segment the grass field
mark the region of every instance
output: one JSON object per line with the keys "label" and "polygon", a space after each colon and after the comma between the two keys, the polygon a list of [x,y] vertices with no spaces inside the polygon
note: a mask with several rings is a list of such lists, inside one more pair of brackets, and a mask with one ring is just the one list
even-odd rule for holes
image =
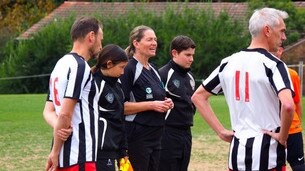
{"label": "grass field", "polygon": [[[46,98],[46,94],[39,94],[35,95],[0,95],[0,171],[36,171],[43,170],[48,153],[49,154],[52,135],[52,130],[45,122],[42,116],[42,112]],[[228,144],[221,141],[207,125],[197,113],[195,116],[193,131],[193,145],[191,161],[189,169],[191,171],[217,171],[226,170],[227,162],[227,158]],[[211,98],[211,104],[214,108],[219,118],[227,128],[230,128],[228,110],[223,96],[220,96]],[[303,106],[305,106],[304,101],[305,101],[303,97]]]}

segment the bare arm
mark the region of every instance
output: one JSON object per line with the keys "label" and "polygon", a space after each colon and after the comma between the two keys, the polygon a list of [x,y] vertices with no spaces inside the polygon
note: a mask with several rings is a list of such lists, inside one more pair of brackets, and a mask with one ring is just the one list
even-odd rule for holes
{"label": "bare arm", "polygon": [[125,102],[124,105],[124,114],[127,115],[133,114],[136,113],[145,111],[152,110],[162,113],[165,112],[170,109],[173,108],[174,103],[173,102],[170,98],[167,98],[163,101],[152,101],[134,102]]}
{"label": "bare arm", "polygon": [[288,137],[288,132],[293,118],[294,104],[291,92],[289,89],[284,89],[286,90],[282,90],[278,95],[282,105],[281,106],[281,128],[280,133],[279,142],[284,145],[285,144]]}
{"label": "bare arm", "polygon": [[45,106],[43,112],[43,116],[46,122],[53,128],[54,128],[57,121],[57,116],[55,110],[55,108],[52,102],[48,101],[45,104]]}
{"label": "bare arm", "polygon": [[281,102],[281,128],[279,133],[269,132],[271,131],[265,131],[265,133],[269,134],[271,137],[279,141],[279,143],[285,146],[286,146],[286,142],[288,137],[288,132],[291,125],[292,119],[293,121],[294,104],[291,92],[291,90],[287,89],[283,90],[278,94],[278,96]]}
{"label": "bare arm", "polygon": [[[58,117],[55,111],[55,108],[52,102],[48,101],[47,101],[44,108],[43,115],[46,122],[54,129],[57,122]],[[57,135],[64,141],[71,135],[72,131],[72,127],[71,126],[67,129],[62,129],[58,131],[57,130]]]}
{"label": "bare arm", "polygon": [[58,165],[58,162],[60,150],[64,141],[59,137],[57,132],[63,129],[69,129],[70,125],[71,127],[71,122],[74,109],[77,102],[77,101],[78,100],[74,99],[65,98],[62,102],[62,107],[60,112],[56,123],[54,129],[54,135],[53,133],[54,138],[54,142],[51,153],[50,153],[48,161],[46,168],[46,170],[55,171]]}
{"label": "bare arm", "polygon": [[219,121],[217,117],[213,111],[208,99],[212,94],[205,90],[203,86],[201,85],[195,92],[192,97],[192,101],[195,105],[197,109],[201,115],[209,125],[217,134],[221,139],[227,142],[231,142],[233,135],[233,131],[226,130],[223,126]]}

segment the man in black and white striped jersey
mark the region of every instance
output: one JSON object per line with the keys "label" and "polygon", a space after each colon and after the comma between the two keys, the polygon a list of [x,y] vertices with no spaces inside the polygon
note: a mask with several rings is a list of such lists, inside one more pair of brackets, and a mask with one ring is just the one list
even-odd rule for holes
{"label": "man in black and white striped jersey", "polygon": [[[285,64],[270,53],[274,51],[281,46],[286,37],[285,33],[286,29],[284,21],[288,16],[286,12],[271,8],[264,8],[255,11],[249,21],[249,28],[252,38],[251,43],[249,47],[228,57],[223,59],[219,65],[194,93],[192,100],[200,113],[221,139],[230,143],[229,162],[228,167],[230,171],[244,170],[261,171],[272,171],[285,170],[286,157],[285,152],[286,143],[288,136],[288,131],[292,120],[294,104],[292,97],[294,92],[287,68]],[[223,92],[229,107],[232,130],[226,130],[217,118],[209,104],[208,99],[211,95],[221,93]]]}
{"label": "man in black and white striped jersey", "polygon": [[[52,149],[46,166],[46,170],[51,171],[77,171],[81,170],[92,171],[96,171],[97,136],[98,112],[98,108],[97,104],[98,98],[98,92],[87,61],[98,54],[102,47],[103,33],[101,24],[94,18],[83,18],[76,20],[71,29],[71,36],[73,43],[73,47],[70,53],[63,56],[56,64],[51,74],[50,79],[49,92],[46,104],[44,110],[44,117],[48,124],[54,128],[54,137]],[[72,128],[72,134],[66,134],[62,131]]]}

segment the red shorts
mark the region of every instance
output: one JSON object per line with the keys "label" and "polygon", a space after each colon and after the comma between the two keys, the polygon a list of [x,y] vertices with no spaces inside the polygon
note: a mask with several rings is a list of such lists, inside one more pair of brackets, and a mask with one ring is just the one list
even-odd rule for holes
{"label": "red shorts", "polygon": [[[282,168],[280,169],[272,169],[268,171],[286,171],[286,166],[282,166]],[[234,171],[230,169],[229,169],[229,171]]]}
{"label": "red shorts", "polygon": [[[86,162],[84,167],[86,171],[96,171],[96,163],[94,162]],[[78,163],[77,165],[70,166],[70,167],[63,168],[59,168],[55,171],[79,171],[80,166],[79,165]]]}

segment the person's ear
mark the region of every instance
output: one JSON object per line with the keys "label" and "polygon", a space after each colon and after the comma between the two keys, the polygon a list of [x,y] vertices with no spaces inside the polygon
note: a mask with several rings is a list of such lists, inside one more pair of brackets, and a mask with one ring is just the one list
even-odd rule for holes
{"label": "person's ear", "polygon": [[266,37],[270,37],[271,35],[271,27],[267,25],[263,27],[263,32],[265,36],[266,34]]}
{"label": "person's ear", "polygon": [[94,32],[95,31],[90,31],[88,34],[88,39],[90,43],[95,41],[96,36]]}
{"label": "person's ear", "polygon": [[112,68],[114,65],[112,61],[110,60],[108,60],[107,63],[107,69]]}
{"label": "person's ear", "polygon": [[177,56],[178,55],[178,51],[174,49],[172,51],[171,49],[171,54],[173,58]]}
{"label": "person's ear", "polygon": [[137,40],[133,40],[133,42],[132,42],[134,47],[136,47],[134,48],[138,47],[139,43]]}

